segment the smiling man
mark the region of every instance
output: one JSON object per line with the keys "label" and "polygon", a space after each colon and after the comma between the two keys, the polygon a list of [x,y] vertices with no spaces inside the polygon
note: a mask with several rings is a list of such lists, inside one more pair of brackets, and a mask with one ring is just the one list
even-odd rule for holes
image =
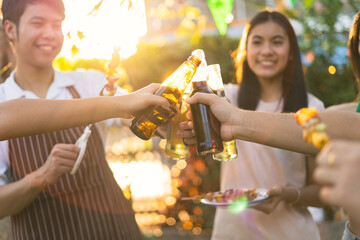
{"label": "smiling man", "polygon": [[[75,175],[71,175],[65,170],[72,166],[79,150],[73,144],[83,131],[83,127],[79,127],[9,140],[0,143],[0,217],[11,215],[13,239],[141,239],[141,234],[135,220],[131,204],[124,196],[106,162],[103,143],[105,137],[104,126],[100,127],[95,125],[88,143],[86,157],[78,171]],[[64,38],[61,27],[64,16],[64,7],[61,0],[3,0],[2,8],[4,29],[15,50],[17,64],[16,69],[4,83],[0,85],[0,100],[3,101],[20,98],[43,99],[68,99],[98,96],[100,91],[106,82],[105,78],[102,74],[94,72],[70,72],[66,73],[55,71],[52,66],[54,59],[61,49]]]}

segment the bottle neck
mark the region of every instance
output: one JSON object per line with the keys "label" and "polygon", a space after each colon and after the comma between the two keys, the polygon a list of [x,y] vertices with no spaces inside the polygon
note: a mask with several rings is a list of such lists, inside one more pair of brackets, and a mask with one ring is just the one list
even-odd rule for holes
{"label": "bottle neck", "polygon": [[192,82],[193,90],[191,96],[197,92],[212,93],[214,92],[208,87],[208,86],[206,81],[194,81],[196,82]]}
{"label": "bottle neck", "polygon": [[188,62],[189,62],[195,66],[195,67],[199,67],[201,63],[201,60],[197,57],[193,55],[192,55],[188,58]]}
{"label": "bottle neck", "polygon": [[202,88],[208,88],[207,82],[205,80],[203,81],[193,81],[192,84],[193,89]]}

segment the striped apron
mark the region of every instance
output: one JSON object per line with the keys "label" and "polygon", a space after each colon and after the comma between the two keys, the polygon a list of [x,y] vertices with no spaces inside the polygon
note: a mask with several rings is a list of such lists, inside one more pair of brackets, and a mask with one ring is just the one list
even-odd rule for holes
{"label": "striped apron", "polygon": [[[95,126],[93,124],[91,137],[88,142],[85,157],[75,176],[68,173],[64,174],[56,184],[47,187],[35,198],[33,202],[19,213],[11,217],[12,239],[19,240],[32,239],[30,240],[81,239],[87,240],[92,239],[142,239],[141,234],[135,220],[130,201],[125,198],[121,190],[114,179],[113,174],[106,161],[102,140]],[[9,140],[9,152],[12,180],[17,181],[21,179],[26,175],[34,171],[44,164],[55,144],[60,143],[75,143],[84,131],[84,127],[75,127],[75,128],[18,138]],[[80,94],[72,87],[67,87],[74,98],[78,98]]]}

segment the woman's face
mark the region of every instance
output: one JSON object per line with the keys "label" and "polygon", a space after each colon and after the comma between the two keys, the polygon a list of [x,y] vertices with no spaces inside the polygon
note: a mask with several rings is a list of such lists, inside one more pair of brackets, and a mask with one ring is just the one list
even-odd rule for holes
{"label": "woman's face", "polygon": [[289,60],[290,44],[288,36],[284,29],[279,25],[272,21],[267,21],[269,22],[262,23],[254,27],[248,37],[247,46],[247,59],[250,69],[253,71],[260,81],[264,80],[265,81],[271,80],[272,81],[282,81],[283,77],[283,74]]}

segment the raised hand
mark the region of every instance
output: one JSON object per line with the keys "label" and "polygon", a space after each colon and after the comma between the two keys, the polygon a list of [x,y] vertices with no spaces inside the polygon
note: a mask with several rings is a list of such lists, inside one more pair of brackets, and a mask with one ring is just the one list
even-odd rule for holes
{"label": "raised hand", "polygon": [[320,188],[320,198],[326,203],[343,207],[347,213],[349,218],[349,227],[351,231],[357,235],[360,235],[360,182],[358,180],[360,165],[360,142],[346,141],[339,141],[333,140],[325,146],[317,157],[317,162],[318,166],[315,170],[313,179],[323,186]]}
{"label": "raised hand", "polygon": [[314,173],[314,177],[315,181],[322,185],[320,192],[320,196],[323,201],[329,204],[343,206],[347,211],[358,209],[360,213],[360,181],[357,181],[360,167],[360,142],[340,141],[333,140],[325,146],[316,159],[318,165]]}

